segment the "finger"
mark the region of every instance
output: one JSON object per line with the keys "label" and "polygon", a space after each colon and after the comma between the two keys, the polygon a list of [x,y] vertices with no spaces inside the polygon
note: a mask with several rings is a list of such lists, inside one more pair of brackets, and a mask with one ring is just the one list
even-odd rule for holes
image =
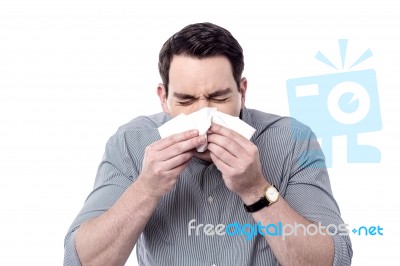
{"label": "finger", "polygon": [[237,160],[237,157],[236,157],[233,155],[227,150],[221,146],[218,145],[213,143],[209,143],[208,146],[208,150],[221,161],[227,165],[231,167],[233,167],[238,164]]}
{"label": "finger", "polygon": [[212,160],[216,166],[218,170],[222,173],[229,175],[230,175],[231,171],[235,170],[230,166],[226,164],[214,154],[215,153],[210,152],[210,156]]}
{"label": "finger", "polygon": [[178,177],[185,168],[186,168],[190,161],[189,160],[185,162],[184,163],[179,165],[172,169],[165,172],[165,175],[170,178],[174,178]]}
{"label": "finger", "polygon": [[168,137],[162,139],[154,143],[154,149],[157,150],[163,150],[175,144],[195,137],[199,135],[199,134],[198,130],[190,130],[180,133],[174,134]]}
{"label": "finger", "polygon": [[158,151],[160,160],[161,160],[165,161],[170,159],[181,154],[194,149],[197,147],[206,143],[206,138],[203,134],[202,136],[195,137],[172,145],[161,151]]}
{"label": "finger", "polygon": [[210,126],[209,132],[218,134],[234,140],[237,142],[243,142],[241,141],[246,140],[248,139],[244,137],[235,131],[221,125],[214,123],[212,123],[211,128]]}
{"label": "finger", "polygon": [[225,149],[230,153],[236,157],[240,157],[242,155],[246,152],[245,148],[236,141],[225,136],[221,135],[217,133],[213,133],[209,134],[207,139],[209,144],[213,143]]}
{"label": "finger", "polygon": [[161,162],[162,166],[162,168],[166,170],[167,171],[172,170],[189,161],[194,155],[194,151],[192,150],[184,153],[183,153],[171,158],[168,160]]}

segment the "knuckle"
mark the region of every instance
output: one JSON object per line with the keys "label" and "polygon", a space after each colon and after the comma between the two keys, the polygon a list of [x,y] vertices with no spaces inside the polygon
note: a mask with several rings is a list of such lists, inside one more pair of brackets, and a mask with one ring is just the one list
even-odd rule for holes
{"label": "knuckle", "polygon": [[144,148],[146,149],[144,150],[146,155],[151,155],[155,153],[156,149],[157,148],[153,145],[150,145]]}
{"label": "knuckle", "polygon": [[183,136],[186,138],[188,138],[192,136],[193,132],[191,131],[188,131],[184,132]]}
{"label": "knuckle", "polygon": [[176,175],[175,171],[169,171],[164,174],[164,179],[163,183],[164,182],[171,184],[171,182],[174,182],[175,180],[175,175]]}
{"label": "knuckle", "polygon": [[257,153],[258,155],[258,147],[256,145],[252,144],[250,147],[250,149],[253,153]]}
{"label": "knuckle", "polygon": [[[195,138],[191,139],[189,143],[190,143],[190,146],[196,146],[200,144],[199,140],[197,139],[199,138]],[[205,138],[204,136],[203,138]],[[207,139],[206,140],[207,142]]]}
{"label": "knuckle", "polygon": [[191,153],[185,153],[180,162],[181,164],[185,163],[192,158],[193,154]]}
{"label": "knuckle", "polygon": [[146,147],[145,150],[145,154],[149,154],[151,152],[152,148],[152,146],[150,145]]}
{"label": "knuckle", "polygon": [[181,154],[184,150],[184,148],[182,144],[178,144],[174,145],[174,150],[177,154]]}
{"label": "knuckle", "polygon": [[156,163],[156,158],[152,155],[151,154],[146,157],[148,158],[146,158],[148,163],[151,164],[151,165]]}
{"label": "knuckle", "polygon": [[240,165],[237,169],[237,174],[240,175],[244,174],[246,171],[246,167],[244,165]]}
{"label": "knuckle", "polygon": [[174,144],[178,142],[178,136],[179,135],[175,134],[171,136],[170,139],[171,143]]}
{"label": "knuckle", "polygon": [[227,140],[225,140],[223,144],[223,147],[229,147],[232,143],[233,142],[229,139]]}
{"label": "knuckle", "polygon": [[217,146],[215,146],[215,152],[214,152],[217,156],[218,157],[222,157],[225,153],[224,149],[221,148]]}
{"label": "knuckle", "polygon": [[163,177],[164,174],[162,170],[158,168],[157,168],[153,170],[155,176],[162,177]]}
{"label": "knuckle", "polygon": [[180,165],[186,161],[187,159],[187,158],[186,154],[182,154],[178,156],[177,156],[176,160],[176,164],[179,165]]}

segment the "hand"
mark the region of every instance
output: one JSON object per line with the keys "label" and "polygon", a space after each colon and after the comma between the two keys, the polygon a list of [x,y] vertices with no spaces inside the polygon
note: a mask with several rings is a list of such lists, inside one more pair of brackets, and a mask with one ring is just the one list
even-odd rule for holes
{"label": "hand", "polygon": [[198,130],[192,130],[170,136],[153,143],[146,148],[142,167],[142,171],[137,181],[144,183],[150,194],[151,194],[158,198],[170,191],[177,181],[179,175],[185,168],[194,154],[194,148],[198,147],[206,142],[205,136],[199,136]]}
{"label": "hand", "polygon": [[213,124],[209,130],[208,139],[208,148],[212,160],[221,172],[225,183],[228,188],[239,195],[246,204],[252,203],[260,198],[262,194],[264,186],[268,184],[263,175],[257,146],[236,132],[227,128],[217,124]]}

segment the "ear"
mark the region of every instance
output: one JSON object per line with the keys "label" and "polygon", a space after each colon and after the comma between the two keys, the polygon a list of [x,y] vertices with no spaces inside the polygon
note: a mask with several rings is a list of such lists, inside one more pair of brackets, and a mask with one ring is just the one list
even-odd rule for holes
{"label": "ear", "polygon": [[246,95],[247,89],[247,79],[244,77],[243,77],[240,82],[240,86],[241,100],[241,108],[243,108],[245,104]]}
{"label": "ear", "polygon": [[157,87],[157,94],[160,100],[161,106],[164,112],[170,115],[170,113],[167,102],[167,94],[164,85],[165,84],[159,83]]}

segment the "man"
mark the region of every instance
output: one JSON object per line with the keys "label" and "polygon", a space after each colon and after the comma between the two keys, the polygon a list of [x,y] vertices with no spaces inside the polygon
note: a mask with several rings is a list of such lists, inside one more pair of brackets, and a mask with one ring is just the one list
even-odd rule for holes
{"label": "man", "polygon": [[[65,265],[123,265],[136,244],[139,265],[349,265],[353,256],[349,237],[337,230],[343,224],[337,204],[333,198],[323,156],[315,137],[309,128],[291,119],[247,109],[245,105],[247,81],[242,75],[244,66],[242,49],[237,41],[227,30],[210,23],[200,23],[187,26],[167,40],[159,54],[159,70],[163,83],[158,85],[157,92],[164,112],[148,117],[138,117],[120,128],[108,141],[103,159],[99,167],[94,186],[81,211],[71,226],[65,239]],[[182,113],[189,114],[204,107],[217,107],[219,111],[233,116],[237,116],[257,130],[250,141],[222,125],[213,124],[207,134],[207,140],[195,130],[185,132],[161,139],[157,128],[170,119]],[[295,234],[285,236],[277,233],[279,225],[284,225],[287,233],[297,225]],[[251,225],[260,226],[249,240],[250,227],[240,232],[239,225]],[[195,148],[202,145],[208,141],[207,152],[198,153]]]}

